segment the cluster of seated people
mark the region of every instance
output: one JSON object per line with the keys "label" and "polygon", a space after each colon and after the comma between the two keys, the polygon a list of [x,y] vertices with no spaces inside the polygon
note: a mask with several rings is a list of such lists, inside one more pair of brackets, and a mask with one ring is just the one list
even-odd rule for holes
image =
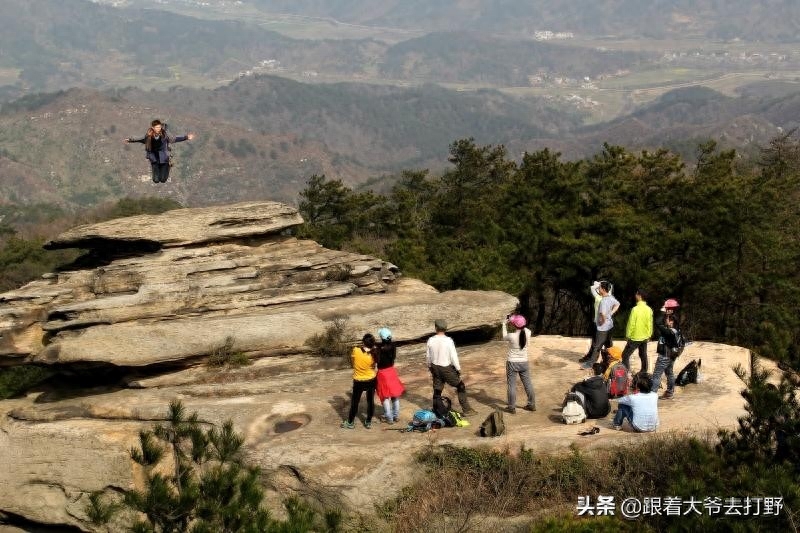
{"label": "cluster of seated people", "polygon": [[618,347],[612,347],[602,350],[602,361],[593,365],[594,376],[585,379],[573,386],[568,397],[578,397],[588,419],[605,418],[611,411],[611,399],[618,399],[618,407],[611,425],[614,430],[621,430],[626,419],[635,432],[648,432],[655,431],[659,424],[657,403],[658,395],[653,386],[651,375],[644,373],[638,373],[631,378],[626,367],[622,362],[622,352]]}

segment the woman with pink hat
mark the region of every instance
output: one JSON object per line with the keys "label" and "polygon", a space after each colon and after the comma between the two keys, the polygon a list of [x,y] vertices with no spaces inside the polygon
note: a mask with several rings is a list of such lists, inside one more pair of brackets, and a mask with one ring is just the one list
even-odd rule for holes
{"label": "woman with pink hat", "polygon": [[[507,389],[508,404],[506,411],[512,414],[516,412],[516,378],[518,373],[526,392],[528,401],[524,409],[536,412],[535,395],[530,375],[528,355],[528,348],[532,334],[526,326],[526,320],[521,314],[506,315],[506,320],[502,322],[502,338],[510,343],[506,365]],[[508,333],[508,323],[515,329]]]}

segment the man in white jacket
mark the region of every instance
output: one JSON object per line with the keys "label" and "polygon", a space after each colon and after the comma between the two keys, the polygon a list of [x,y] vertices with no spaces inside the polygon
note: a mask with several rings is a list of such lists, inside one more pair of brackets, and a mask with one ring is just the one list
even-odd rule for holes
{"label": "man in white jacket", "polygon": [[461,368],[455,346],[452,338],[446,335],[447,325],[443,319],[437,319],[434,323],[436,334],[427,340],[426,362],[433,378],[433,394],[434,398],[441,396],[445,383],[456,388],[459,401],[464,416],[476,413],[468,404],[465,385],[460,375]]}

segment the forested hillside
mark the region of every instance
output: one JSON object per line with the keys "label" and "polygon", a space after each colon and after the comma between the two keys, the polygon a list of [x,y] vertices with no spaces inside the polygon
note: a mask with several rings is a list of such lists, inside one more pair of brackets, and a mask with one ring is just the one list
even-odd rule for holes
{"label": "forested hillside", "polygon": [[532,318],[536,332],[573,335],[586,333],[591,305],[586,289],[593,279],[610,279],[623,306],[616,325],[623,328],[636,288],[645,288],[653,305],[673,296],[683,304],[684,329],[692,336],[752,347],[763,356],[798,361],[800,280],[796,266],[800,256],[796,235],[800,234],[800,145],[795,137],[785,136],[775,139],[753,159],[742,160],[735,151],[720,150],[711,142],[697,147],[697,166],[689,169],[681,158],[665,150],[637,153],[608,144],[600,154],[577,161],[563,161],[559,154],[546,150],[526,154],[517,164],[501,146],[481,146],[468,139],[456,142],[450,148],[450,167],[440,178],[424,172],[408,172],[386,196],[354,191],[335,180],[314,176],[301,194],[300,208],[305,220],[304,234],[329,246],[342,247],[386,257],[409,275],[427,280],[441,289],[500,289],[520,295],[523,313]]}
{"label": "forested hillside", "polygon": [[141,145],[126,145],[122,139],[143,134],[153,117],[167,121],[173,134],[197,133],[194,141],[174,145],[175,164],[168,184],[157,191],[186,205],[206,205],[259,197],[293,202],[309,175],[321,172],[354,185],[381,175],[408,168],[441,167],[452,139],[471,135],[489,142],[556,134],[575,127],[577,119],[570,120],[548,102],[538,99],[524,101],[492,91],[476,94],[450,91],[434,86],[407,89],[364,85],[307,85],[276,77],[249,77],[216,91],[179,88],[157,93],[132,89],[121,91],[76,90],[28,97],[3,106],[0,116],[0,200],[18,203],[52,202],[87,205],[131,195],[155,194],[156,189],[149,179],[150,168]]}
{"label": "forested hillside", "polygon": [[[432,85],[405,88],[363,84],[305,84],[273,76],[250,76],[216,90],[180,88],[157,92],[134,89],[108,91],[76,90],[30,96],[5,105],[0,112],[0,200],[17,203],[53,202],[68,205],[90,205],[127,196],[161,193],[187,206],[206,205],[263,196],[292,203],[310,174],[324,174],[352,186],[379,179],[389,187],[401,170],[430,169],[435,175],[444,167],[449,144],[455,139],[472,137],[480,144],[504,145],[513,160],[544,148],[562,152],[566,161],[593,155],[608,141],[633,150],[667,148],[694,164],[697,144],[712,139],[749,157],[772,138],[799,125],[800,107],[798,92],[765,97],[763,88],[755,95],[733,98],[702,88],[679,89],[625,117],[589,128],[581,127],[582,115],[558,99],[517,97],[490,90],[459,92]],[[155,117],[167,121],[173,134],[197,133],[195,140],[174,146],[175,164],[170,182],[161,189],[153,188],[141,146],[122,143],[125,137],[141,135]]]}
{"label": "forested hillside", "polygon": [[432,82],[457,81],[495,86],[528,84],[528,76],[541,72],[579,77],[636,68],[641,62],[656,60],[656,53],[608,52],[462,33],[437,34],[396,46],[372,39],[292,39],[248,21],[198,19],[165,11],[114,8],[82,0],[6,0],[0,4],[0,16],[5,24],[0,43],[5,53],[0,55],[0,101],[33,92],[75,87],[119,87],[129,85],[165,88],[172,85],[217,86],[246,73],[276,73],[312,80],[321,75],[328,79],[387,78],[391,81]]}
{"label": "forested hillside", "polygon": [[[31,91],[52,90],[67,87],[100,87],[134,85],[167,87],[179,84],[214,86],[236,77],[239,72],[266,67],[262,62],[272,60],[271,69],[283,65],[300,72],[306,69],[326,70],[346,75],[358,71],[369,58],[373,44],[367,41],[344,41],[333,43],[294,40],[246,22],[201,20],[164,11],[140,10],[122,10],[82,0],[4,0],[0,5],[0,17],[5,25],[0,37],[0,47],[5,51],[0,56],[0,80],[7,78],[5,95],[21,95]],[[12,84],[11,74],[18,70],[18,80]]]}
{"label": "forested hillside", "polygon": [[493,86],[529,86],[531,77],[570,77],[582,80],[586,77],[609,76],[622,70],[633,70],[644,65],[651,64],[658,59],[658,54],[627,51],[613,51],[581,48],[573,46],[528,40],[504,39],[486,36],[473,32],[454,32],[450,33],[434,33],[401,42],[388,49],[380,68],[383,75],[391,79],[419,79],[435,82],[448,82],[475,83]]}
{"label": "forested hillside", "polygon": [[797,39],[797,24],[800,19],[800,4],[791,0],[777,0],[769,2],[697,0],[655,0],[648,2],[624,0],[443,0],[432,2],[425,0],[392,0],[376,3],[369,0],[252,0],[263,11],[326,17],[352,23],[432,30],[475,30],[504,33],[531,34],[537,30],[570,31],[593,36],[612,35],[629,37],[640,36],[660,38],[700,38],[793,41]]}
{"label": "forested hillside", "polygon": [[[341,160],[319,143],[309,139],[301,139],[288,133],[267,134],[250,131],[243,125],[220,121],[216,117],[190,115],[162,105],[154,107],[151,100],[139,106],[115,96],[91,90],[72,90],[19,101],[0,112],[0,162],[15,172],[0,173],[0,193],[4,202],[27,203],[50,201],[65,205],[90,206],[127,196],[138,196],[160,193],[186,205],[205,205],[257,197],[267,197],[288,200],[294,197],[308,173],[323,172],[339,176],[352,176],[354,181],[366,179],[370,173],[355,163]],[[159,189],[150,181],[150,167],[141,144],[125,144],[123,139],[143,136],[151,120],[158,116],[169,123],[174,135],[197,132],[196,140],[173,145],[174,166],[169,184]],[[27,178],[22,182],[14,177],[21,175]]]}
{"label": "forested hillside", "polygon": [[[272,76],[253,76],[213,91],[197,90],[173,91],[160,97],[163,104],[181,112],[235,122],[265,133],[290,133],[302,138],[317,139],[334,152],[373,168],[388,171],[428,164],[446,154],[448,144],[455,138],[471,136],[486,142],[500,142],[561,134],[580,125],[580,115],[564,113],[565,108],[542,98],[520,99],[496,91],[458,92],[431,85],[407,88],[361,84],[303,84]],[[129,90],[121,93],[126,99],[143,106],[152,98],[147,92]]]}

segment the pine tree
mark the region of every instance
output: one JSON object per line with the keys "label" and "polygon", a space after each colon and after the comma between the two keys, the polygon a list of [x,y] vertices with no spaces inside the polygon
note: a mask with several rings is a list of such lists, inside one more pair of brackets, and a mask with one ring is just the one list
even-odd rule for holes
{"label": "pine tree", "polygon": [[188,416],[182,403],[176,400],[170,404],[165,423],[156,425],[153,429],[140,432],[139,447],[130,449],[131,459],[144,468],[146,481],[143,489],[125,491],[121,502],[105,502],[100,493],[92,493],[86,512],[94,524],[108,524],[122,507],[135,512],[130,531],[137,533],[258,533],[287,531],[300,532],[315,530],[334,531],[338,529],[341,514],[329,512],[321,519],[315,509],[301,500],[294,498],[285,501],[288,521],[275,521],[262,505],[264,495],[260,480],[261,474],[258,468],[247,464],[243,455],[243,437],[235,432],[231,420],[226,421],[220,428],[203,429],[206,423],[200,421],[196,412]]}

